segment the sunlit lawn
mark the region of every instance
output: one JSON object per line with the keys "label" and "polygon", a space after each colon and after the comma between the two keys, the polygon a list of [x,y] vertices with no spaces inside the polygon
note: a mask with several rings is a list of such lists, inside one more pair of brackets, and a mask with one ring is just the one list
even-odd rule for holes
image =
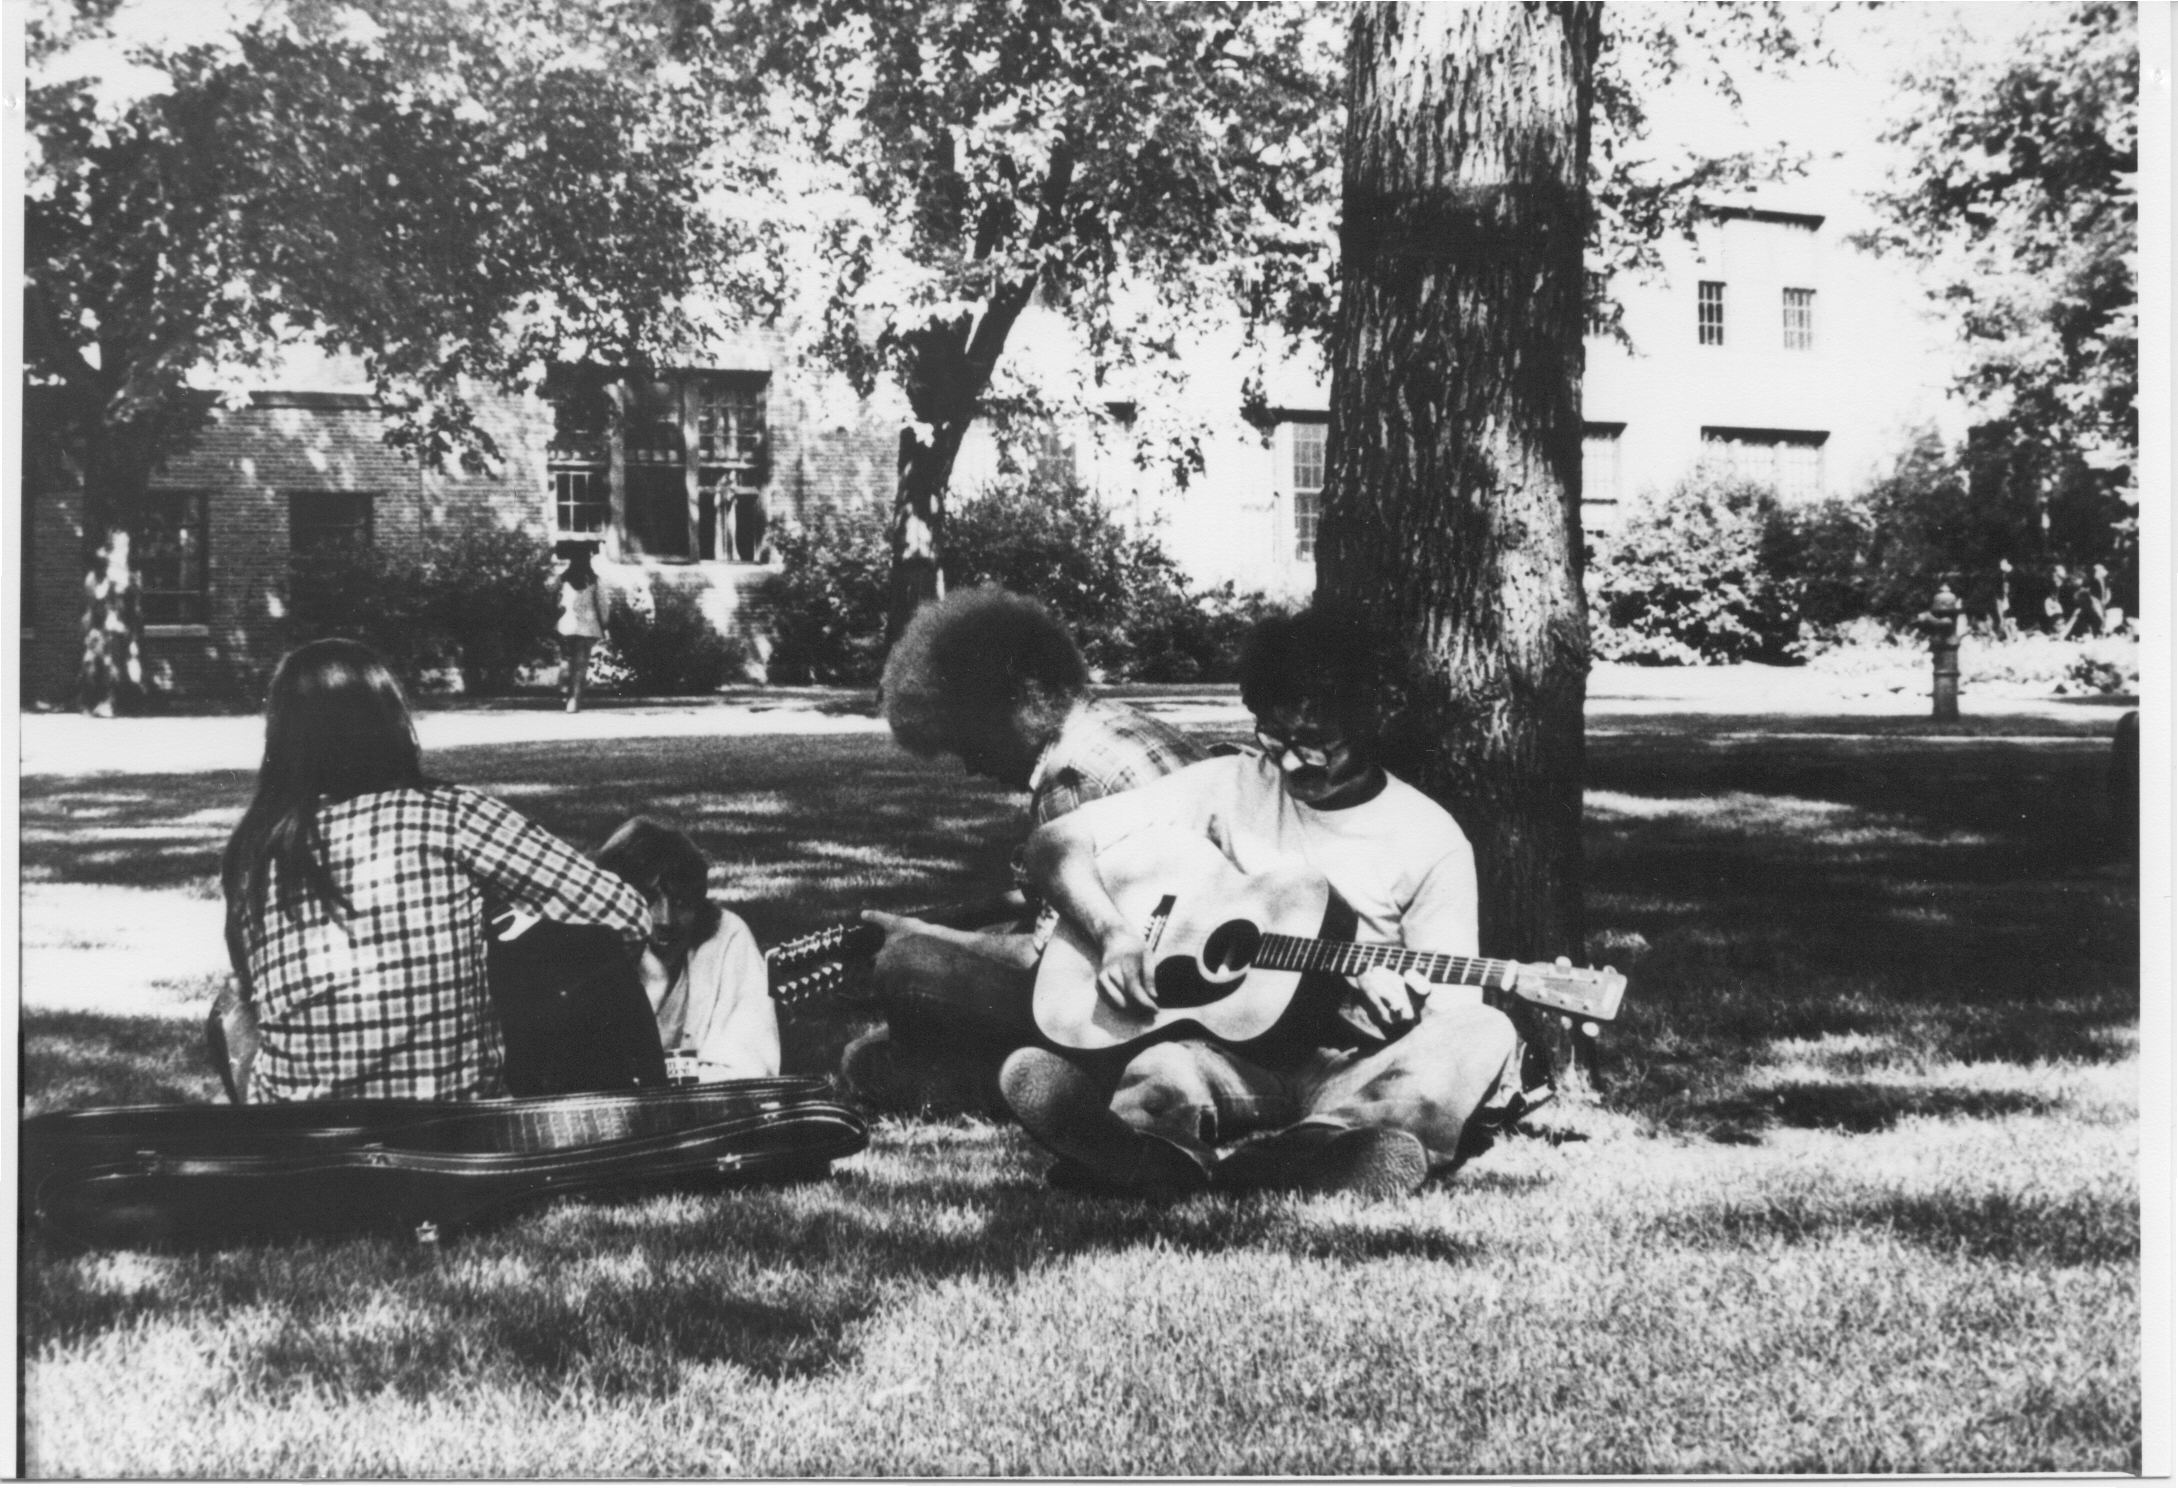
{"label": "sunlit lawn", "polygon": [[[2069,726],[1989,720],[1942,739],[1894,720],[1615,719],[1590,740],[1591,950],[1635,973],[1624,1019],[1605,1037],[1597,1104],[1548,1109],[1417,1199],[1385,1204],[1202,1197],[1166,1211],[1055,1194],[1019,1133],[969,1117],[879,1122],[871,1149],[813,1187],[596,1205],[566,1203],[437,1250],[375,1241],[179,1254],[66,1255],[27,1239],[20,1299],[29,1470],[48,1475],[1554,1474],[2139,1470],[2136,890],[2102,847],[2106,713]],[[582,843],[640,808],[686,825],[720,864],[714,883],[769,943],[852,912],[942,899],[1003,872],[1018,806],[867,735],[542,744],[434,752],[434,770],[493,791]],[[219,840],[243,800],[243,777],[138,775],[25,782],[26,870],[35,893],[88,884],[124,923],[133,897],[208,894]],[[212,1097],[190,1018],[32,1012],[24,1022],[27,1107]],[[849,1008],[790,1025],[789,1068],[827,1070],[861,1018]]]}

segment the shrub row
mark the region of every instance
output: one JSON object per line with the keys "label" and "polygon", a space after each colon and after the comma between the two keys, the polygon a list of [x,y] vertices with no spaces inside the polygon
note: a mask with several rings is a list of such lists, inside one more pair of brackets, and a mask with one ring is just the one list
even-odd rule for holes
{"label": "shrub row", "polygon": [[[1105,680],[1184,682],[1231,680],[1235,673],[1240,642],[1251,624],[1276,607],[1260,594],[1239,592],[1232,584],[1192,588],[1154,535],[1129,532],[1076,480],[1037,473],[997,482],[959,503],[949,516],[944,571],[949,589],[991,582],[1044,601],[1067,623],[1095,674]],[[878,512],[825,510],[802,524],[786,524],[776,539],[784,567],[774,604],[776,642],[769,670],[774,681],[867,684],[883,669],[889,551],[884,517]]]}
{"label": "shrub row", "polygon": [[[555,654],[559,563],[548,543],[535,534],[477,517],[444,535],[422,559],[401,558],[370,546],[345,546],[295,556],[286,584],[289,645],[336,634],[360,640],[379,651],[411,690],[434,691],[455,675],[468,696],[504,694],[530,668]],[[612,595],[605,639],[592,653],[591,678],[633,695],[709,693],[742,673],[746,648],[712,628],[694,596],[668,583],[656,583]]]}
{"label": "shrub row", "polygon": [[[2118,602],[2127,608],[2133,581],[2125,523],[2095,489],[2055,492],[2041,511],[2006,498],[2000,481],[1984,481],[1978,494],[1966,459],[1925,435],[1901,456],[1891,473],[1854,497],[1784,506],[1770,487],[1704,466],[1666,492],[1650,492],[1632,502],[1620,527],[1601,539],[1586,570],[1594,654],[1601,659],[1670,664],[1797,660],[1834,643],[1843,629],[1863,621],[1909,630],[1943,583],[1949,583],[1973,623],[1987,624],[2007,590],[2011,617],[2023,626],[2039,620],[2060,563],[2082,574],[2092,562],[2108,561]],[[2065,523],[2046,524],[2051,511],[2070,513]]]}

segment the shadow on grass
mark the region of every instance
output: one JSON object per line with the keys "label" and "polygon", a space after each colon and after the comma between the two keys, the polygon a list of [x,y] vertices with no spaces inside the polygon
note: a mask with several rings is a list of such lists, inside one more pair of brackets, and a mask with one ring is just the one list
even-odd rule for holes
{"label": "shadow on grass", "polygon": [[1736,1205],[1671,1218],[1668,1236],[1682,1244],[1692,1234],[1736,1244],[1813,1243],[1838,1235],[1883,1235],[1939,1255],[2052,1268],[2135,1264],[2140,1253],[2138,1201],[2074,1196],[2059,1201],[2039,1202],[2004,1194],[1948,1196],[1876,1195],[1849,1201],[1775,1201],[1765,1205]]}
{"label": "shadow on grass", "polygon": [[2063,1105],[2058,1098],[2028,1092],[1865,1083],[1813,1083],[1781,1085],[1754,1094],[1738,1094],[1699,1105],[1697,1116],[1718,1123],[1717,1139],[1729,1141],[1733,1129],[1753,1135],[1770,1125],[1865,1134],[1891,1129],[1904,1119],[1919,1117],[1986,1119],[2021,1113],[2043,1114]]}

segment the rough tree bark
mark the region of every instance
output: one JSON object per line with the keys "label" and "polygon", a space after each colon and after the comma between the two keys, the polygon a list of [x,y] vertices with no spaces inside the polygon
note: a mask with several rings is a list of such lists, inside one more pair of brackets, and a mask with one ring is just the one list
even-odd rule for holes
{"label": "rough tree bark", "polygon": [[1587,123],[1601,24],[1597,4],[1356,6],[1349,51],[1340,309],[1334,334],[1328,465],[1318,551],[1318,597],[1353,604],[1391,639],[1386,661],[1404,767],[1459,820],[1477,850],[1483,949],[1496,957],[1582,956],[1581,790],[1587,645],[1579,520]]}

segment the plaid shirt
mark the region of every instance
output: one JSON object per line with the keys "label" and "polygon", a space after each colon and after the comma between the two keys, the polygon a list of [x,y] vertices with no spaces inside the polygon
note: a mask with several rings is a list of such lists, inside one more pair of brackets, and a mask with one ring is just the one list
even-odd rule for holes
{"label": "plaid shirt", "polygon": [[1090,699],[1074,706],[1057,737],[1041,754],[1030,778],[1030,826],[1042,826],[1090,800],[1128,790],[1208,757],[1206,749],[1178,731],[1122,703]]}
{"label": "plaid shirt", "polygon": [[[1057,736],[1039,757],[1030,777],[1029,825],[1032,830],[1065,815],[1087,802],[1134,788],[1208,757],[1206,750],[1189,737],[1125,704],[1104,700],[1089,700],[1075,704]],[[1045,903],[1027,878],[1023,856],[1026,844],[1015,852],[1012,865],[1016,884],[1035,913],[1033,931],[1040,951],[1057,925],[1057,910]]]}
{"label": "plaid shirt", "polygon": [[279,868],[270,868],[266,912],[242,925],[249,981],[263,1042],[252,1073],[252,1100],[352,1098],[469,1099],[503,1094],[503,1038],[486,987],[486,912],[517,905],[555,922],[606,925],[638,947],[650,931],[647,907],[636,892],[565,843],[492,798],[457,785],[370,793],[321,808],[319,826],[330,874],[352,909],[345,917],[303,894],[288,910],[279,909]]}

